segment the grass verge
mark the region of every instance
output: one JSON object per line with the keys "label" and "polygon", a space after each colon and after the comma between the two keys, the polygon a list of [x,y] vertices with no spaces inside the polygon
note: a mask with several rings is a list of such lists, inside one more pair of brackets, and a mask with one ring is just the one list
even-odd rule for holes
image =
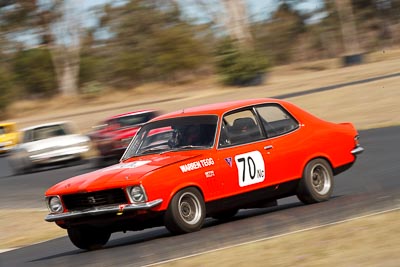
{"label": "grass verge", "polygon": [[44,222],[44,217],[48,214],[48,210],[18,209],[13,210],[3,209],[0,212],[0,249],[6,249],[20,247],[62,236],[66,234],[65,230],[61,229],[53,223]]}
{"label": "grass verge", "polygon": [[219,266],[229,267],[244,266],[295,266],[299,267],[336,266],[376,266],[395,267],[399,266],[399,259],[400,237],[397,233],[400,226],[400,210],[390,212],[345,222],[320,228],[296,233],[267,240],[241,245],[204,254],[157,265],[158,267]]}
{"label": "grass verge", "polygon": [[[397,267],[399,259],[400,237],[397,233],[400,226],[400,211],[398,210],[322,227],[241,245],[156,265],[160,267],[201,266],[223,266],[228,267],[245,266],[302,266],[306,267],[327,266],[374,266]],[[11,228],[0,227],[0,249],[14,248],[48,240],[65,235],[65,230],[58,227],[53,223],[46,223],[43,219],[48,211],[28,210],[0,210],[0,225],[8,224]],[[24,222],[20,224],[22,217]]]}

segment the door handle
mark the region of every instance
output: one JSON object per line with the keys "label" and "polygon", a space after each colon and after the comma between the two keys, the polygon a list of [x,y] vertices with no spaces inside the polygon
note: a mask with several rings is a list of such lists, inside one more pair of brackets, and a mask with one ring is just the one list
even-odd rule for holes
{"label": "door handle", "polygon": [[273,146],[272,145],[268,145],[264,147],[264,150],[268,150],[273,148]]}

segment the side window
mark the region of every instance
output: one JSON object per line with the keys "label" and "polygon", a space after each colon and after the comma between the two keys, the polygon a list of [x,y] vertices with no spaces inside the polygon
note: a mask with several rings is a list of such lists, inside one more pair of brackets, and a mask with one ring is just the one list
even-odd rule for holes
{"label": "side window", "polygon": [[242,144],[252,142],[264,138],[255,116],[251,110],[244,110],[237,112],[228,114],[224,116],[222,126],[221,132],[219,140],[219,146],[224,147],[232,145]]}
{"label": "side window", "polygon": [[284,134],[294,130],[298,128],[299,126],[298,122],[285,110],[281,106],[277,105],[267,105],[269,106],[264,106],[256,108],[256,109],[260,116],[263,125],[269,138]]}
{"label": "side window", "polygon": [[33,130],[28,130],[24,132],[23,139],[23,143],[31,142],[32,140],[32,134]]}

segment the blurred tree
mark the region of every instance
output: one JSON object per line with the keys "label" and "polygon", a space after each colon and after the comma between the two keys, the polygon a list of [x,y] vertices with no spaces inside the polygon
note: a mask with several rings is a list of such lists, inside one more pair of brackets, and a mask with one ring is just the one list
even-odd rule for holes
{"label": "blurred tree", "polygon": [[358,25],[361,30],[361,35],[363,38],[363,44],[366,49],[371,49],[380,48],[380,46],[390,44],[391,40],[394,39],[396,30],[395,26],[397,25],[397,30],[399,29],[400,19],[400,0],[353,0],[353,9]]}
{"label": "blurred tree", "polygon": [[55,95],[57,86],[55,78],[54,69],[51,58],[51,55],[48,49],[44,48],[35,48],[28,50],[22,50],[17,53],[14,60],[15,83],[19,84],[23,89],[23,95],[38,97]]}
{"label": "blurred tree", "polygon": [[269,64],[266,54],[257,50],[251,30],[246,0],[222,0],[206,1],[201,0],[192,2],[205,13],[213,26],[217,26],[220,30],[216,32],[216,36],[222,37],[220,42],[216,50],[216,62],[217,72],[221,75],[223,84],[244,86],[261,84],[265,77]]}
{"label": "blurred tree", "polygon": [[83,35],[81,43],[80,57],[79,80],[79,85],[82,91],[84,85],[93,82],[97,84],[101,79],[106,80],[106,77],[102,78],[102,77],[107,75],[105,73],[109,71],[109,65],[106,64],[108,55],[107,48],[106,44],[102,43],[103,41],[95,39],[97,25],[92,28],[89,28]]}
{"label": "blurred tree", "polygon": [[204,16],[212,25],[219,30],[215,33],[220,36],[222,31],[224,35],[228,35],[233,40],[238,40],[239,45],[248,47],[253,44],[253,38],[250,30],[249,15],[247,11],[247,2],[244,0],[201,0],[183,1],[176,0],[173,2],[183,5],[194,5],[194,8],[202,12]]}
{"label": "blurred tree", "polygon": [[315,10],[315,14],[324,14],[324,15],[320,22],[310,27],[311,31],[316,33],[311,39],[313,44],[313,48],[321,51],[322,57],[326,57],[330,58],[337,57],[337,55],[341,53],[342,49],[342,45],[340,41],[341,36],[340,33],[340,21],[339,17],[334,0],[325,0],[324,5],[321,9]]}
{"label": "blurred tree", "polygon": [[262,83],[265,77],[265,74],[269,66],[269,63],[264,55],[251,48],[243,48],[241,43],[236,40],[234,40],[227,38],[221,41],[217,48],[216,55],[217,72],[221,75],[223,83],[229,85],[249,86],[254,85],[258,85]]}
{"label": "blurred tree", "polygon": [[179,6],[174,3],[154,0],[131,0],[122,5],[114,6],[106,5],[101,20],[103,28],[107,29],[110,35],[104,42],[101,54],[107,57],[106,65],[107,71],[105,79],[119,85],[128,86],[145,81],[163,80],[174,81],[181,72],[194,70],[209,61],[209,55],[206,48],[212,43],[212,39],[204,40],[205,29],[200,26],[195,26],[182,20]]}
{"label": "blurred tree", "polygon": [[11,103],[12,99],[12,90],[13,86],[12,75],[8,69],[2,66],[0,66],[0,118],[4,118],[6,113],[6,109],[9,104]]}
{"label": "blurred tree", "polygon": [[285,64],[291,62],[293,53],[293,48],[297,46],[299,37],[306,30],[304,20],[307,19],[286,2],[282,1],[277,10],[274,12],[269,20],[258,24],[255,26],[254,31],[257,41],[257,46],[268,54],[274,64]]}
{"label": "blurred tree", "polygon": [[49,40],[48,46],[51,52],[59,89],[60,93],[64,95],[74,95],[78,94],[79,88],[78,89],[79,80],[80,58],[81,40],[83,32],[82,18],[81,13],[82,11],[79,6],[80,4],[78,0],[71,0],[67,1],[63,0],[46,0],[51,3],[52,9],[50,10],[56,18],[52,22],[47,30],[45,35],[52,36]]}
{"label": "blurred tree", "polygon": [[246,5],[243,0],[222,0],[223,5],[225,8],[227,15],[225,22],[225,26],[231,38],[238,41],[240,45],[249,47],[253,45],[253,39],[250,30]]}
{"label": "blurred tree", "polygon": [[38,0],[7,0],[0,3],[0,12],[1,32],[10,39],[20,39],[23,37],[30,39],[27,45],[31,47],[36,43],[47,47],[51,53],[51,57],[55,71],[57,82],[57,86],[60,93],[66,95],[75,95],[78,91],[77,83],[78,84],[80,40],[82,30],[81,19],[79,12],[78,1],[74,0],[65,1],[63,0],[48,0],[44,1]]}
{"label": "blurred tree", "polygon": [[345,54],[349,54],[360,53],[360,49],[356,27],[355,23],[355,19],[351,0],[335,0],[336,7],[340,18],[342,36],[344,49],[345,49]]}

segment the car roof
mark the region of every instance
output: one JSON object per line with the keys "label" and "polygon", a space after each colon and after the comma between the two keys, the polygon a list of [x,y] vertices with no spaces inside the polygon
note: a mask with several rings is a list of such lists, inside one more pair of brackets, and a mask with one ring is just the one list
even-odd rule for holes
{"label": "car roof", "polygon": [[68,124],[72,123],[68,121],[59,121],[57,122],[52,122],[40,124],[32,126],[31,126],[21,129],[21,131],[25,131],[34,129],[42,127],[57,125]]}
{"label": "car roof", "polygon": [[159,116],[152,121],[176,117],[190,116],[201,115],[216,115],[221,116],[226,112],[244,107],[260,104],[269,103],[277,103],[281,104],[286,103],[286,101],[270,98],[260,98],[256,99],[252,99],[240,100],[224,102],[210,104],[193,107],[187,108],[172,112]]}
{"label": "car roof", "polygon": [[132,115],[136,115],[144,113],[154,112],[156,110],[148,109],[142,109],[144,110],[139,110],[123,113],[115,115],[112,116],[107,118],[106,120],[115,119],[115,118],[119,118]]}

